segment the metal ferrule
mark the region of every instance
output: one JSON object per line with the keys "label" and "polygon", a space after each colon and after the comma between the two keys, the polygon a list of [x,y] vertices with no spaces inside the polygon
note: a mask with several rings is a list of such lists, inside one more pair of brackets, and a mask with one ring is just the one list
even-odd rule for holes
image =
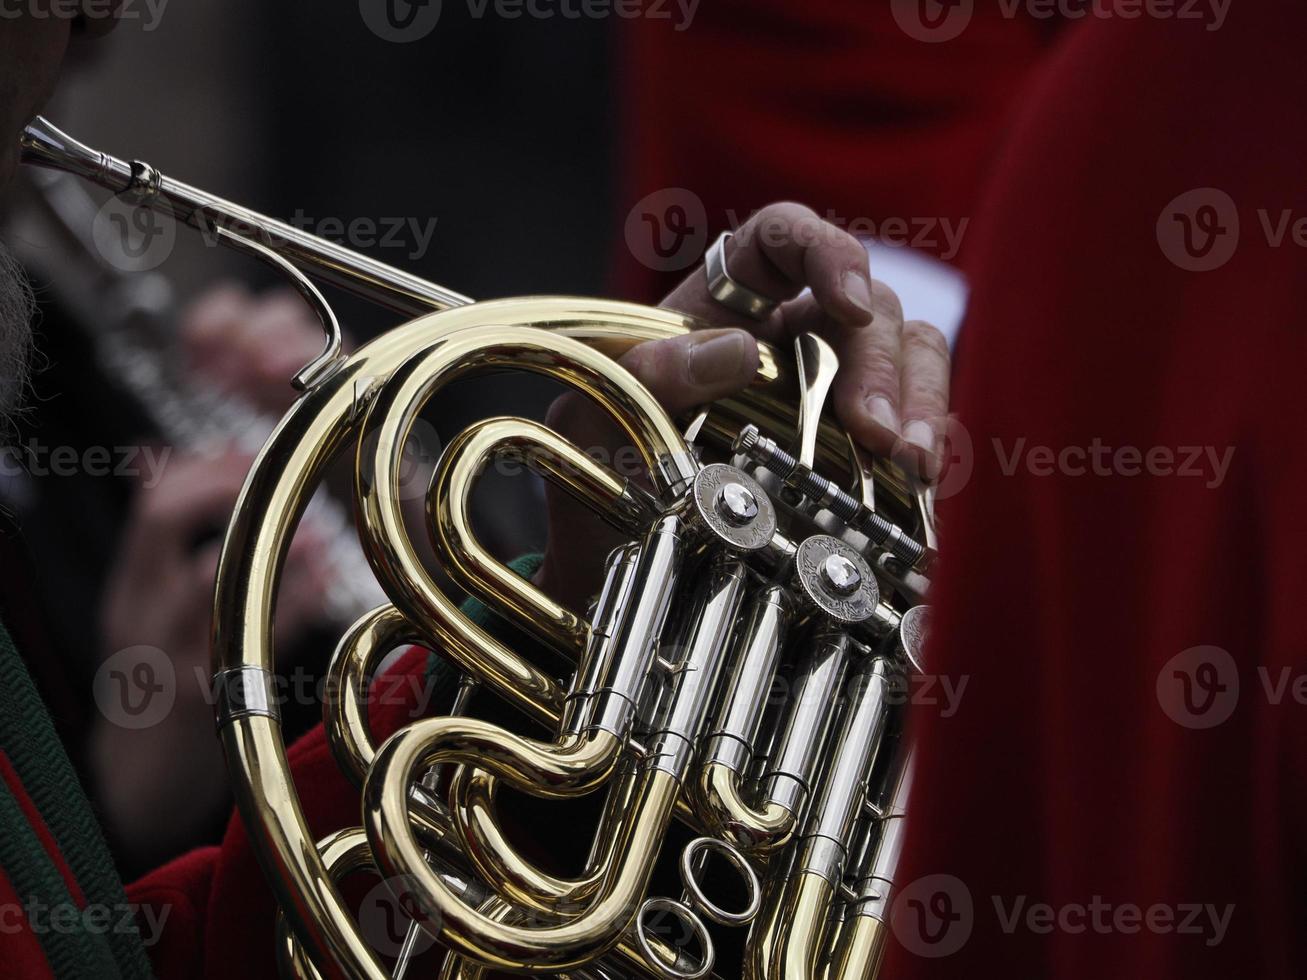
{"label": "metal ferrule", "polygon": [[591,629],[583,659],[573,679],[573,685],[566,698],[561,719],[561,730],[569,735],[582,732],[588,722],[600,681],[608,669],[613,653],[622,611],[629,602],[640,551],[639,543],[630,543],[614,550],[607,558],[605,580],[591,620]]}
{"label": "metal ferrule", "polygon": [[219,730],[239,719],[254,716],[263,716],[280,723],[280,712],[276,678],[268,671],[259,667],[244,666],[219,672],[214,678],[216,722]]}
{"label": "metal ferrule", "polygon": [[719,715],[706,743],[704,755],[707,761],[721,763],[735,772],[743,772],[748,765],[768,698],[779,664],[784,638],[790,624],[790,602],[785,589],[779,586],[766,587],[751,603],[746,623],[729,670]]}
{"label": "metal ferrule", "polygon": [[914,768],[911,753],[902,765],[901,775],[886,804],[874,832],[874,841],[861,875],[855,886],[856,898],[853,911],[856,915],[888,920],[895,873],[902,854],[906,829],[907,806],[910,796]]}
{"label": "metal ferrule", "polygon": [[844,846],[828,837],[819,836],[808,838],[802,841],[797,873],[815,874],[821,877],[834,888],[840,885],[848,854]]}
{"label": "metal ferrule", "polygon": [[851,693],[819,791],[809,812],[805,834],[811,864],[805,857],[804,868],[821,874],[836,885],[840,882],[857,819],[866,798],[874,760],[883,738],[889,710],[889,664],[884,658],[877,658],[867,663],[851,678]]}
{"label": "metal ferrule", "polygon": [[691,486],[700,467],[699,463],[692,453],[678,453],[663,455],[657,462],[658,470],[667,488],[662,495],[662,503],[670,508],[685,496]]}
{"label": "metal ferrule", "polygon": [[895,633],[898,629],[902,619],[901,615],[886,602],[882,601],[877,604],[872,618],[867,624],[873,634],[880,637]]}
{"label": "metal ferrule", "polygon": [[684,655],[677,661],[671,695],[651,730],[649,764],[681,778],[688,769],[698,737],[702,730],[726,655],[726,648],[742,602],[746,581],[745,565],[737,558],[723,553],[714,558],[700,582],[684,638]]}
{"label": "metal ferrule", "polygon": [[684,555],[681,533],[682,519],[675,514],[658,518],[643,542],[630,589],[630,601],[623,615],[613,647],[613,653],[597,693],[595,714],[590,727],[624,738],[630,730],[642,689],[654,663],[662,630],[671,606]]}
{"label": "metal ferrule", "polygon": [[800,812],[810,791],[815,765],[835,715],[836,701],[848,664],[851,641],[846,633],[829,633],[820,637],[813,653],[801,666],[794,682],[794,692],[788,716],[763,781],[763,798],[768,803],[775,803],[794,813]]}

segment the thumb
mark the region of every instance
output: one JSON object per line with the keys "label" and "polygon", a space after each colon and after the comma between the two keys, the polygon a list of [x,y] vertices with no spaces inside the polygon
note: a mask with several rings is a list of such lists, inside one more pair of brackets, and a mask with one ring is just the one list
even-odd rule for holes
{"label": "thumb", "polygon": [[619,363],[633,374],[673,416],[695,407],[735,393],[749,384],[755,376],[759,362],[757,344],[752,336],[740,329],[701,330],[671,338],[640,344],[622,357]]}

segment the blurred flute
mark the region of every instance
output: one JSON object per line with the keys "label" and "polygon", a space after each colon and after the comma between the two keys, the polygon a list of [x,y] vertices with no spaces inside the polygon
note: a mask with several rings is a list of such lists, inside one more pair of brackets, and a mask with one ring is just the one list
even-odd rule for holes
{"label": "blurred flute", "polygon": [[[230,445],[252,454],[261,448],[278,421],[235,394],[223,391],[186,370],[175,339],[176,297],[168,278],[156,271],[131,271],[134,263],[124,241],[93,234],[99,207],[82,182],[69,174],[27,168],[10,220],[12,248],[24,264],[56,284],[55,295],[91,333],[98,366],[136,398],[166,444],[197,453],[217,445]],[[327,582],[322,611],[334,622],[345,625],[386,600],[368,567],[345,507],[321,489],[310,503],[306,518],[324,535]],[[67,289],[68,283],[78,283],[78,290]]]}

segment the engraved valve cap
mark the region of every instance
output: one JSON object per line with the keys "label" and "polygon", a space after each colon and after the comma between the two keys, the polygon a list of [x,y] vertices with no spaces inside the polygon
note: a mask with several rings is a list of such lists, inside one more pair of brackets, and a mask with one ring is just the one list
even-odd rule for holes
{"label": "engraved valve cap", "polygon": [[833,536],[819,534],[808,538],[799,545],[795,561],[796,583],[809,600],[824,613],[838,622],[850,624],[866,621],[874,616],[880,598],[876,581],[869,567],[856,550]]}

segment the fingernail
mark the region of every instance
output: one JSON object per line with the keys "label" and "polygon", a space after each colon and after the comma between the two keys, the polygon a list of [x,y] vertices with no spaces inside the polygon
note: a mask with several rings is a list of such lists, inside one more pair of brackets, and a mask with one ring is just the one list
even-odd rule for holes
{"label": "fingernail", "polygon": [[847,300],[852,304],[870,316],[874,315],[874,310],[870,285],[867,279],[861,273],[850,271],[844,274],[842,278],[842,289]]}
{"label": "fingernail", "polygon": [[896,411],[885,396],[874,396],[868,402],[868,410],[873,420],[886,429],[894,433],[898,432],[899,421]]}
{"label": "fingernail", "polygon": [[737,377],[742,371],[745,353],[745,335],[739,331],[732,331],[715,338],[695,344],[689,353],[688,370],[691,381],[697,384],[709,384]]}
{"label": "fingernail", "polygon": [[928,423],[922,420],[914,420],[905,426],[903,434],[906,442],[924,451],[932,457],[935,453],[935,442],[933,430]]}

